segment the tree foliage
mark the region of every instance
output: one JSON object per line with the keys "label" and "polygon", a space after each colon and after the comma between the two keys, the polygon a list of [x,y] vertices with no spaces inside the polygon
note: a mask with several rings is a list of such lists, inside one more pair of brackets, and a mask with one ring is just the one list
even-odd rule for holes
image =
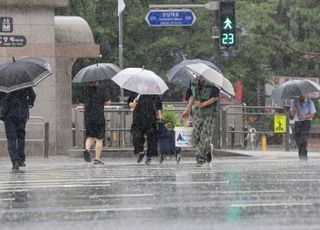
{"label": "tree foliage", "polygon": [[[264,84],[274,76],[284,75],[289,76],[312,77],[318,77],[320,54],[320,0],[303,1],[299,0],[236,0],[237,44],[235,48],[235,55],[231,57],[224,57],[223,52],[214,53],[214,45],[212,29],[215,23],[214,18],[214,12],[203,8],[192,9],[198,19],[192,27],[149,27],[144,18],[150,9],[148,4],[205,4],[207,0],[164,0],[160,1],[136,0],[125,0],[126,7],[123,13],[124,67],[137,67],[143,65],[157,73],[166,80],[166,73],[168,69],[180,61],[183,56],[190,58],[200,58],[216,62],[222,70],[224,75],[233,82],[240,79],[244,82],[245,92],[245,102],[250,105],[262,104],[264,100]],[[90,24],[96,43],[101,46],[102,61],[118,64],[118,31],[117,0],[70,0],[67,8],[56,9],[57,15],[77,15],[83,17]],[[184,88],[170,86],[170,90],[163,96],[168,100],[180,100]],[[82,60],[74,67],[76,71],[89,63]]]}

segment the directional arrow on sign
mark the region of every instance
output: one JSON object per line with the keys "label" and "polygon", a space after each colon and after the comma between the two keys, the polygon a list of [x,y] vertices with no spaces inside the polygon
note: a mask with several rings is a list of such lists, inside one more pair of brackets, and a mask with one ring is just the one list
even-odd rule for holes
{"label": "directional arrow on sign", "polygon": [[194,14],[191,10],[150,10],[145,18],[149,25],[150,26],[192,26],[196,20],[196,16]]}

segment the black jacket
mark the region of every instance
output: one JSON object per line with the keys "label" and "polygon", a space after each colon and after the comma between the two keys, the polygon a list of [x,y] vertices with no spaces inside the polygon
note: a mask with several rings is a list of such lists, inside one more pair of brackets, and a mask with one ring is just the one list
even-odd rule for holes
{"label": "black jacket", "polygon": [[33,89],[34,88],[28,87],[30,88],[27,88],[11,92],[11,93],[7,94],[4,100],[3,104],[5,112],[5,117],[11,118],[14,119],[16,118],[27,119],[29,118],[29,108],[33,107],[36,97],[36,95]]}
{"label": "black jacket", "polygon": [[[137,106],[133,112],[133,124],[139,125],[141,126],[145,126],[152,123],[155,123],[157,118],[156,115],[157,110],[162,110],[162,102],[159,96],[157,95],[141,95],[138,100]],[[139,94],[133,93],[129,96],[127,103],[129,103],[128,104],[134,100],[137,96]]]}

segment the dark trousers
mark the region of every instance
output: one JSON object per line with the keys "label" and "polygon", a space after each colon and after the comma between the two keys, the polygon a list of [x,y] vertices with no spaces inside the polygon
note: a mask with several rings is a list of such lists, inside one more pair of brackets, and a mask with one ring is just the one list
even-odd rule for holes
{"label": "dark trousers", "polygon": [[302,159],[307,159],[307,152],[308,154],[307,148],[309,133],[311,126],[311,121],[307,120],[305,121],[299,121],[295,122],[294,131],[294,135],[296,143],[298,148],[299,154],[299,158]]}
{"label": "dark trousers", "polygon": [[25,150],[24,152],[25,146],[25,128],[27,120],[28,119],[23,119],[19,118],[15,119],[9,117],[7,118],[6,118],[4,123],[5,125],[5,130],[7,139],[7,143],[9,155],[12,162],[13,163],[17,161],[20,162],[25,162]]}
{"label": "dark trousers", "polygon": [[144,151],[145,136],[146,134],[147,140],[147,151],[146,156],[157,156],[158,154],[158,144],[157,125],[153,124],[149,126],[141,126],[136,124],[132,124],[131,131],[135,154],[139,153]]}

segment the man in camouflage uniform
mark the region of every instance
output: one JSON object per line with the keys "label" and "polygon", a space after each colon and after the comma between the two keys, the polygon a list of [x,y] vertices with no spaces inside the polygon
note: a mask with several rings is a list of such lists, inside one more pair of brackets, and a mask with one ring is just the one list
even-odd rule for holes
{"label": "man in camouflage uniform", "polygon": [[199,76],[191,82],[191,85],[187,92],[186,98],[189,98],[187,106],[184,111],[182,115],[184,117],[188,117],[191,111],[192,107],[194,107],[196,113],[195,117],[195,121],[193,124],[193,142],[194,146],[198,148],[196,156],[197,166],[202,166],[207,162],[211,163],[212,157],[210,143],[214,144],[213,145],[213,149],[217,147],[218,139],[219,137],[217,132],[215,132],[215,127],[217,116],[217,104],[219,97],[219,89],[211,84],[204,80],[203,76]]}

